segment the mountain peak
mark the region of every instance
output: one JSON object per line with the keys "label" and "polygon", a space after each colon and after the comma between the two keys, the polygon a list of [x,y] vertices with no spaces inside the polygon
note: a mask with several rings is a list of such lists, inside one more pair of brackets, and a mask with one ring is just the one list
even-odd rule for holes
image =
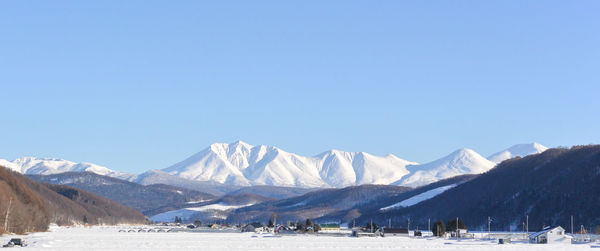
{"label": "mountain peak", "polygon": [[241,140],[236,140],[238,141],[233,142],[228,145],[232,146],[230,145],[237,146],[243,146],[249,148],[253,147],[253,146]]}
{"label": "mountain peak", "polygon": [[548,149],[547,147],[535,142],[531,143],[520,144],[514,145],[504,150],[491,155],[487,158],[492,162],[499,163],[505,160],[510,159],[516,157],[523,157],[528,155],[535,154],[543,152]]}
{"label": "mountain peak", "polygon": [[469,148],[460,148],[451,153],[450,155],[468,155],[479,154],[473,150]]}
{"label": "mountain peak", "polygon": [[397,185],[416,187],[434,182],[443,179],[465,174],[479,174],[488,171],[496,165],[473,150],[468,148],[463,148],[456,150],[448,155],[434,161],[420,165],[412,165],[407,167],[410,173],[392,184]]}

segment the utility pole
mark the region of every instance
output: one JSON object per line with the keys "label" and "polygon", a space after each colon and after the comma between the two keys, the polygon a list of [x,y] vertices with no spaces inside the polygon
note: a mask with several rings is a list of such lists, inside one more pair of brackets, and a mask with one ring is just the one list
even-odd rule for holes
{"label": "utility pole", "polygon": [[409,234],[410,237],[410,218],[408,218],[408,223],[407,230]]}
{"label": "utility pole", "polygon": [[458,217],[456,217],[456,234],[457,240],[459,237],[458,222]]}
{"label": "utility pole", "polygon": [[371,234],[372,232],[373,234],[373,222],[371,218],[370,223]]}
{"label": "utility pole", "polygon": [[428,218],[428,231],[431,232],[430,223],[430,218]]}
{"label": "utility pole", "polygon": [[571,234],[573,234],[573,215],[571,215]]}
{"label": "utility pole", "polygon": [[526,225],[526,229],[527,235],[529,233],[528,228],[528,215],[526,215],[526,223],[527,221]]}
{"label": "utility pole", "polygon": [[392,229],[391,228],[391,217],[389,220],[388,228]]}
{"label": "utility pole", "polygon": [[488,216],[488,238],[490,234],[490,232],[491,218]]}

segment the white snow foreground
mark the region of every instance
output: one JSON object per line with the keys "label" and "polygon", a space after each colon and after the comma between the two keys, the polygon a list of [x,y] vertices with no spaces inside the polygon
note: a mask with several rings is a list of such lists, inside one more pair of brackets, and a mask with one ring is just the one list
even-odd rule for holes
{"label": "white snow foreground", "polygon": [[386,211],[392,209],[394,209],[400,207],[407,207],[418,204],[419,203],[423,201],[428,200],[442,193],[447,190],[457,186],[457,184],[451,184],[453,185],[449,185],[436,188],[422,193],[414,196],[402,201],[386,207],[380,209],[380,211]]}
{"label": "white snow foreground", "polygon": [[[110,227],[74,227],[70,228],[62,227],[53,228],[48,232],[36,233],[19,237],[24,239],[30,245],[25,249],[32,250],[84,250],[88,251],[99,250],[259,250],[263,251],[276,250],[370,250],[374,251],[383,250],[524,250],[536,251],[541,250],[590,250],[590,247],[597,247],[599,244],[583,244],[579,245],[563,244],[535,244],[515,243],[498,246],[497,241],[475,240],[458,240],[438,238],[418,238],[396,237],[372,238],[368,237],[362,238],[304,235],[284,236],[280,238],[268,238],[252,233],[197,233],[175,232],[154,232],[150,233],[138,232],[117,232],[122,229],[130,229],[129,227],[121,226]],[[1,236],[0,241],[3,244],[18,236]]]}

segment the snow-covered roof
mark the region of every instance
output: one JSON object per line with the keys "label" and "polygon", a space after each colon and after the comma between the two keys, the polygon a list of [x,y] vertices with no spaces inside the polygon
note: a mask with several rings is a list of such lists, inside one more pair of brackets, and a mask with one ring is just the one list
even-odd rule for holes
{"label": "snow-covered roof", "polygon": [[544,228],[542,229],[544,230],[531,234],[529,238],[532,239],[533,239],[552,230],[558,228],[560,228],[563,232],[564,230],[565,229],[560,226],[548,226]]}

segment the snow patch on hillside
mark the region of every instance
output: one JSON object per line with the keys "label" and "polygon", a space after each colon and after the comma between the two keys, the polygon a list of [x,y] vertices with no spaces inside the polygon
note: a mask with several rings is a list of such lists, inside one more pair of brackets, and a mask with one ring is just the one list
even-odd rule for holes
{"label": "snow patch on hillside", "polygon": [[386,211],[392,209],[394,209],[400,207],[407,207],[418,204],[419,203],[423,201],[428,200],[458,185],[456,184],[451,184],[453,185],[444,186],[433,189],[414,196],[402,201],[386,207],[379,209],[382,211]]}
{"label": "snow patch on hillside", "polygon": [[0,159],[0,166],[6,167],[7,168],[13,171],[21,173],[21,167],[15,164],[14,163],[4,159]]}
{"label": "snow patch on hillside", "polygon": [[254,204],[238,205],[230,205],[222,203],[215,204],[211,204],[203,206],[197,207],[190,207],[166,212],[155,215],[148,218],[152,221],[157,222],[173,222],[176,216],[180,218],[185,221],[190,219],[191,217],[199,212],[204,212],[212,210],[223,211],[240,208],[253,205]]}

